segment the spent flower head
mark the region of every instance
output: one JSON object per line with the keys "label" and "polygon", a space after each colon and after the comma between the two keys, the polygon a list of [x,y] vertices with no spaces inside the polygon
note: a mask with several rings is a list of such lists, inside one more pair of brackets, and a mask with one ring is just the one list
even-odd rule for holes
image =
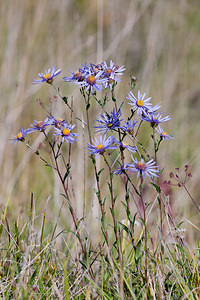
{"label": "spent flower head", "polygon": [[56,70],[56,66],[54,66],[52,70],[52,72],[50,68],[49,69],[44,72],[46,73],[38,73],[38,75],[40,78],[39,80],[35,79],[33,80],[33,84],[37,84],[40,83],[45,82],[49,84],[52,84],[53,82],[53,78],[61,73],[61,69]]}
{"label": "spent flower head", "polygon": [[164,184],[168,184],[168,185],[181,187],[186,185],[186,184],[190,179],[192,176],[191,172],[190,171],[190,165],[185,165],[184,172],[181,172],[179,168],[176,168],[175,171],[177,172],[170,172],[170,174],[169,175],[171,180],[167,181],[164,181]]}

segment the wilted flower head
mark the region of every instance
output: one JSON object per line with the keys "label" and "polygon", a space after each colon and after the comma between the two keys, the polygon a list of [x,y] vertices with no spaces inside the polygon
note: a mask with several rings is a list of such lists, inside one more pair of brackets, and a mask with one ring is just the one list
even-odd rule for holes
{"label": "wilted flower head", "polygon": [[120,126],[120,122],[123,121],[119,119],[121,115],[121,110],[118,110],[116,113],[114,108],[113,111],[112,110],[109,116],[107,113],[103,113],[105,114],[101,115],[101,118],[96,120],[99,124],[99,125],[93,127],[98,129],[97,132],[109,133],[107,132],[112,131],[118,129]]}
{"label": "wilted flower head", "polygon": [[106,135],[99,137],[99,141],[95,136],[95,140],[92,140],[93,144],[88,143],[88,149],[92,155],[96,154],[96,158],[100,155],[98,154],[102,154],[108,149],[114,149],[118,148],[114,145],[113,144],[115,140],[114,137],[111,136],[107,138]]}
{"label": "wilted flower head", "polygon": [[189,181],[192,176],[191,172],[190,171],[190,165],[185,165],[185,167],[184,172],[181,172],[179,168],[176,168],[176,173],[170,172],[170,174],[169,175],[171,180],[169,181],[164,181],[164,184],[168,184],[168,185],[181,187],[185,186],[188,181]]}
{"label": "wilted flower head", "polygon": [[132,107],[133,112],[137,111],[137,113],[141,115],[142,114],[144,110],[149,110],[152,104],[150,103],[151,97],[145,99],[146,93],[142,94],[139,90],[138,92],[138,96],[137,99],[131,91],[130,91],[128,95],[127,99],[131,101],[131,102],[128,103],[133,106]]}
{"label": "wilted flower head", "polygon": [[47,70],[46,70],[44,74],[42,73],[38,73],[38,76],[41,78],[38,80],[34,79],[33,82],[35,84],[42,83],[40,82],[45,82],[49,84],[52,84],[53,82],[53,77],[54,77],[60,74],[61,73],[61,69],[58,69],[56,72],[56,66],[54,66],[52,70],[52,72],[50,68]]}
{"label": "wilted flower head", "polygon": [[159,173],[158,166],[154,165],[157,163],[152,159],[147,162],[146,163],[142,157],[140,161],[137,160],[137,158],[134,158],[131,156],[133,160],[133,162],[128,165],[130,171],[138,173],[137,174],[137,178],[139,178],[139,176],[142,176],[144,180],[146,174],[149,177],[156,176],[154,177],[158,177],[160,176],[156,173]]}

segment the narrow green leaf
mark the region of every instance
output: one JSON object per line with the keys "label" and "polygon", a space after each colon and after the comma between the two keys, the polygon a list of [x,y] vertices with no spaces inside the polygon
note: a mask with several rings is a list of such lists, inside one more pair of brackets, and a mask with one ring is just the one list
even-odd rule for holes
{"label": "narrow green leaf", "polygon": [[68,104],[68,97],[65,97],[65,96],[61,99],[66,103],[64,104]]}
{"label": "narrow green leaf", "polygon": [[160,187],[156,184],[152,182],[150,182],[155,188],[158,193],[159,193],[160,195],[161,191]]}
{"label": "narrow green leaf", "polygon": [[67,165],[67,169],[63,179],[64,183],[66,179],[68,176],[69,176],[71,167],[68,163]]}

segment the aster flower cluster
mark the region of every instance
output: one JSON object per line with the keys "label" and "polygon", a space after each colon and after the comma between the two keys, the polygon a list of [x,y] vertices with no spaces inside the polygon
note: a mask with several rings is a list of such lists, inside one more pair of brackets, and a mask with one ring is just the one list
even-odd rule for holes
{"label": "aster flower cluster", "polygon": [[47,116],[47,118],[43,121],[38,121],[34,120],[33,124],[30,125],[30,128],[26,129],[21,128],[18,134],[14,137],[10,139],[11,143],[15,143],[19,141],[24,142],[27,135],[36,131],[45,133],[46,135],[46,130],[48,126],[49,126],[53,127],[54,133],[53,135],[56,137],[61,137],[61,142],[74,143],[72,142],[77,141],[77,137],[78,135],[77,133],[73,133],[72,131],[76,125],[74,123],[73,125],[69,123],[63,119],[57,119],[53,116]]}
{"label": "aster flower cluster", "polygon": [[[124,66],[119,67],[111,60],[109,66],[105,61],[100,64],[96,64],[90,63],[90,67],[86,63],[80,68],[74,72],[70,70],[71,76],[67,77],[67,76],[63,77],[65,82],[73,82],[81,88],[84,88],[92,93],[96,91],[100,91],[100,90],[109,88],[111,91],[115,85],[122,80],[118,77],[122,75],[124,70],[125,70]],[[50,68],[43,73],[38,73],[39,79],[34,79],[32,84],[36,84],[45,82],[52,85],[54,77],[61,73],[61,69],[56,70],[56,66],[54,66],[52,70]]]}
{"label": "aster flower cluster", "polygon": [[[111,148],[113,149],[119,148],[121,154],[126,148],[129,152],[136,153],[135,157],[131,156],[132,158],[132,162],[126,164],[122,162],[121,166],[117,168],[113,174],[120,175],[127,172],[130,173],[137,173],[137,176],[142,176],[144,179],[146,174],[149,178],[153,176],[158,177],[159,171],[155,161],[151,159],[146,162],[139,152],[134,143],[135,134],[139,129],[141,122],[145,122],[150,124],[153,129],[153,133],[158,135],[159,139],[155,139],[155,152],[157,152],[161,141],[173,139],[173,137],[163,130],[161,126],[162,123],[165,123],[170,120],[170,116],[165,116],[163,112],[158,110],[162,107],[159,103],[154,106],[151,102],[152,97],[146,97],[146,93],[142,94],[139,90],[136,98],[131,90],[127,97],[127,98],[131,107],[132,114],[130,118],[125,122],[121,118],[122,114],[121,109],[117,110],[114,108],[110,113],[103,113],[96,119],[96,123],[94,127],[97,133],[103,134],[106,136],[110,134],[113,137],[114,134],[119,135],[120,139],[115,138],[111,141],[115,147]],[[125,143],[124,140],[127,135],[132,142],[132,145]],[[135,114],[138,119],[132,119]],[[100,153],[98,149],[96,149],[96,153]],[[91,150],[91,146],[89,143],[89,150]],[[93,155],[95,152],[94,147],[93,149]],[[140,119],[140,125],[138,122]],[[138,160],[138,156],[141,158]]]}
{"label": "aster flower cluster", "polygon": [[123,75],[123,71],[125,70],[124,66],[119,67],[111,60],[109,65],[105,62],[104,62],[100,64],[95,64],[91,63],[88,67],[86,63],[80,68],[76,72],[70,71],[70,72],[72,76],[70,77],[64,77],[63,79],[67,82],[73,82],[78,86],[82,88],[84,88],[92,93],[94,93],[95,90],[98,91],[109,88],[111,91],[115,85],[122,80],[117,77]]}
{"label": "aster flower cluster", "polygon": [[135,97],[133,93],[130,91],[127,97],[127,98],[130,102],[129,103],[131,106],[131,110],[132,110],[134,114],[136,111],[141,121],[143,121],[148,122],[151,126],[151,127],[156,129],[156,133],[160,136],[160,140],[169,140],[174,138],[171,135],[167,134],[167,132],[162,129],[161,124],[164,123],[168,122],[171,118],[168,116],[164,116],[166,115],[162,112],[158,112],[161,107],[162,106],[158,103],[154,107],[150,101],[152,97],[144,98],[146,97],[146,93],[142,94],[139,90],[138,93],[138,97]]}
{"label": "aster flower cluster", "polygon": [[[174,138],[161,128],[161,124],[170,120],[170,116],[165,116],[163,112],[158,110],[162,107],[159,103],[154,106],[151,102],[152,97],[147,97],[146,93],[142,93],[138,89],[137,97],[132,93],[135,86],[135,76],[132,75],[130,85],[131,89],[126,98],[131,110],[131,115],[125,122],[122,118],[122,113],[121,109],[117,109],[116,105],[110,113],[104,111],[96,120],[94,128],[100,136],[93,139],[88,145],[89,152],[97,158],[100,154],[104,154],[108,150],[113,150],[118,149],[121,154],[124,158],[124,151],[131,153],[136,153],[135,157],[131,156],[133,162],[126,164],[123,160],[121,166],[114,171],[115,174],[121,174],[127,171],[136,173],[144,178],[146,176],[158,176],[158,169],[155,165],[155,161],[151,159],[145,162],[134,142],[138,131],[142,122],[149,123],[153,129],[154,134],[156,134],[161,138],[157,143],[157,151],[161,141],[173,139]],[[105,61],[99,64],[90,63],[89,67],[86,62],[76,72],[70,71],[71,76],[63,78],[65,82],[73,82],[79,87],[87,91],[92,94],[103,89],[109,89],[113,91],[115,85],[121,81],[120,77],[125,70],[124,66],[118,67],[111,59],[109,65]],[[57,119],[52,116],[47,116],[44,121],[34,121],[28,129],[21,128],[20,132],[10,140],[14,143],[18,141],[24,141],[26,135],[36,131],[45,133],[48,126],[54,127],[54,138],[61,137],[61,142],[72,143],[77,140],[78,134],[72,132],[75,126],[61,119]],[[50,68],[43,73],[37,73],[40,78],[32,83],[41,83],[45,82],[52,85],[54,77],[61,73],[61,69],[56,70],[56,66],[51,70]],[[129,144],[125,141],[129,137]],[[133,77],[134,77],[134,86],[133,83]],[[137,160],[139,155],[140,160]]]}

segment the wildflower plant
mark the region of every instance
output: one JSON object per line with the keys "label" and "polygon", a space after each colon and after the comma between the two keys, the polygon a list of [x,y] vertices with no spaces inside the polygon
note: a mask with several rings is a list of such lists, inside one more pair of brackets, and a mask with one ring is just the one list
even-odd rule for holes
{"label": "wildflower plant", "polygon": [[[84,122],[88,137],[83,150],[90,157],[96,183],[94,190],[100,207],[100,221],[103,241],[113,265],[119,264],[121,288],[124,288],[122,271],[126,268],[124,260],[125,244],[127,239],[127,247],[132,247],[129,264],[135,264],[139,271],[143,265],[143,276],[145,284],[149,284],[148,265],[151,255],[148,247],[150,231],[147,225],[148,220],[147,215],[150,202],[148,204],[148,190],[153,187],[158,194],[157,198],[160,211],[160,231],[163,231],[163,212],[165,208],[165,197],[162,193],[160,186],[160,178],[162,171],[162,167],[158,160],[157,154],[161,143],[169,143],[174,138],[160,127],[161,123],[166,124],[171,118],[160,111],[161,105],[154,103],[152,98],[139,90],[135,94],[136,77],[131,75],[130,89],[123,103],[119,103],[115,96],[115,89],[121,81],[125,69],[124,65],[120,67],[111,60],[108,65],[105,61],[98,64],[90,63],[81,65],[78,71],[70,71],[71,75],[63,77],[64,84],[74,83],[75,87],[80,90],[80,97],[79,101],[83,101],[85,108],[83,116],[79,116],[70,105],[67,97],[62,95],[61,89],[54,86],[53,78],[61,73],[61,69],[56,70],[56,65],[52,70],[48,69],[45,73],[39,73],[40,80],[36,80],[32,83],[47,83],[56,90],[58,96],[71,114],[71,120],[60,119],[50,113],[44,117],[44,121],[34,121],[28,129],[21,128],[20,132],[14,137],[10,139],[11,143],[24,142],[32,150],[30,145],[26,141],[26,134],[30,137],[33,132],[43,135],[51,151],[51,158],[47,161],[39,152],[35,152],[45,164],[49,166],[56,172],[62,186],[64,198],[63,202],[67,202],[74,226],[74,233],[80,246],[80,262],[89,273],[93,281],[94,279],[91,251],[88,250],[88,239],[80,228],[84,218],[78,218],[72,200],[69,177],[71,170],[70,159],[71,151],[66,152],[66,145],[70,150],[71,147],[78,148],[80,133],[75,128],[77,122]],[[150,126],[152,133],[150,137],[153,141],[154,153],[149,153],[143,146],[142,141],[138,140],[138,133],[143,130],[142,123],[146,123],[146,126]],[[92,101],[98,105],[99,113],[96,119],[90,110],[90,105]],[[136,222],[141,222],[142,229],[139,238],[136,238],[135,227]],[[107,180],[108,192],[102,186],[102,178]],[[106,106],[108,101],[114,105],[108,112]],[[123,111],[124,106],[129,108],[128,114]],[[115,207],[122,206],[118,214]],[[102,91],[103,96],[98,95],[98,91]],[[113,235],[109,232],[111,227],[113,231]],[[119,221],[126,218],[126,222]],[[60,168],[62,163],[65,168]],[[126,239],[123,237],[126,232]],[[141,257],[140,262],[137,257]]]}

